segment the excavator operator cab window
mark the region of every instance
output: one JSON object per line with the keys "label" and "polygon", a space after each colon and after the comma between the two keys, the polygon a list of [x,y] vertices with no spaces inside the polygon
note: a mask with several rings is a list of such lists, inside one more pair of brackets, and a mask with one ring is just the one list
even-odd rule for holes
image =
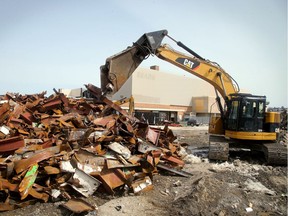
{"label": "excavator operator cab window", "polygon": [[232,130],[237,130],[238,121],[239,105],[240,104],[238,100],[235,100],[231,102],[231,104],[228,115],[227,125],[227,129]]}
{"label": "excavator operator cab window", "polygon": [[249,99],[243,99],[241,108],[242,112],[239,118],[238,130],[241,131],[249,131],[258,132],[262,131],[263,127],[264,111],[264,102],[262,99],[249,97]]}
{"label": "excavator operator cab window", "polygon": [[242,112],[242,117],[247,118],[251,118],[256,116],[257,114],[257,103],[254,101],[245,101],[244,103],[243,101]]}
{"label": "excavator operator cab window", "polygon": [[264,117],[265,107],[265,103],[262,101],[260,101],[259,104],[259,115],[260,117]]}
{"label": "excavator operator cab window", "polygon": [[238,113],[239,101],[233,101],[232,103],[232,107],[231,112],[229,118],[232,119],[237,119],[238,117]]}

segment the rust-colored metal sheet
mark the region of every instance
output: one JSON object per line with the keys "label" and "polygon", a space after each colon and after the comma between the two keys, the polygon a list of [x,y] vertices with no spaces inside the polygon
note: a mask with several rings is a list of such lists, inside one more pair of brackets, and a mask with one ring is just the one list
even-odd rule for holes
{"label": "rust-colored metal sheet", "polygon": [[11,183],[6,179],[4,179],[0,178],[0,190],[3,190],[8,189],[10,191],[17,192],[19,191],[19,187],[18,184],[15,184]]}
{"label": "rust-colored metal sheet", "polygon": [[15,209],[15,205],[11,205],[8,203],[4,203],[0,202],[0,212],[9,211],[14,210]]}
{"label": "rust-colored metal sheet", "polygon": [[117,142],[112,142],[114,143],[110,143],[108,146],[108,148],[120,155],[122,155],[125,159],[129,159],[131,156],[131,151],[125,146],[124,146]]}
{"label": "rust-colored metal sheet", "polygon": [[48,202],[49,198],[49,195],[43,192],[44,193],[40,193],[35,190],[35,189],[32,188],[29,190],[29,194],[33,197],[37,199],[40,199],[44,201],[44,202]]}
{"label": "rust-colored metal sheet", "polygon": [[24,105],[30,110],[34,110],[37,108],[35,108],[42,100],[43,102],[43,98],[37,98],[33,101],[29,101]]}
{"label": "rust-colored metal sheet", "polygon": [[77,161],[77,167],[82,170],[86,173],[90,174],[91,173],[100,173],[102,170],[104,166],[105,162],[105,158],[98,155],[96,155],[83,149],[81,149],[76,153],[75,152],[74,156]]}
{"label": "rust-colored metal sheet", "polygon": [[78,129],[73,129],[69,130],[68,142],[69,141],[76,141],[83,140],[85,137],[86,132],[88,132],[88,129],[86,128],[82,128]]}
{"label": "rust-colored metal sheet", "polygon": [[53,175],[58,174],[60,173],[60,169],[56,168],[58,167],[49,166],[45,166],[44,168],[45,172],[49,175]]}
{"label": "rust-colored metal sheet", "polygon": [[44,151],[37,153],[33,155],[29,158],[27,159],[23,159],[15,162],[15,166],[14,168],[17,174],[20,174],[18,173],[22,172],[32,166],[34,165],[32,164],[38,163],[51,157],[53,157],[53,156],[55,153],[51,151]]}
{"label": "rust-colored metal sheet", "polygon": [[107,167],[108,169],[121,168],[126,168],[135,167],[140,165],[139,163],[131,164],[130,163],[124,164],[122,163],[118,160],[107,159],[106,162]]}
{"label": "rust-colored metal sheet", "polygon": [[97,118],[94,120],[93,121],[94,124],[100,126],[105,127],[109,122],[109,127],[106,128],[111,128],[114,124],[115,126],[116,120],[118,117],[118,116],[113,114],[113,115],[106,116]]}
{"label": "rust-colored metal sheet", "polygon": [[119,169],[106,169],[102,170],[101,174],[96,176],[102,183],[107,192],[111,194],[115,194],[114,193],[113,189],[125,184],[126,180],[125,174]]}
{"label": "rust-colored metal sheet", "polygon": [[157,145],[160,134],[149,127],[148,126],[148,130],[147,133],[146,138],[154,144]]}

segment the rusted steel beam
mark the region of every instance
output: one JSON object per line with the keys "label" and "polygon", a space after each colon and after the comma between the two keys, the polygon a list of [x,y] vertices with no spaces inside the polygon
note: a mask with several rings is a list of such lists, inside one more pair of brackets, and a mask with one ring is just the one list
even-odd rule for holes
{"label": "rusted steel beam", "polygon": [[17,118],[15,119],[19,118],[20,114],[22,114],[26,108],[26,107],[19,103],[17,104],[13,107],[13,110],[10,115],[10,118]]}
{"label": "rusted steel beam", "polygon": [[10,107],[8,103],[4,103],[4,105],[3,103],[1,107],[0,105],[0,123],[1,125],[4,121],[5,120],[6,120],[9,115],[9,111]]}
{"label": "rusted steel beam", "polygon": [[20,185],[11,183],[6,179],[4,179],[0,178],[0,190],[3,190],[8,189],[9,191],[18,192],[19,192],[19,186]]}
{"label": "rusted steel beam", "polygon": [[49,195],[43,192],[44,193],[40,193],[33,188],[31,188],[29,192],[29,194],[33,197],[37,199],[40,199],[44,201],[44,202],[48,202],[49,198]]}
{"label": "rusted steel beam", "polygon": [[44,112],[50,110],[54,109],[60,106],[61,103],[62,105],[62,101],[59,97],[55,97],[55,98],[49,100],[44,103],[40,108],[40,110]]}
{"label": "rusted steel beam", "polygon": [[[116,122],[116,120],[117,120],[119,116],[114,114],[112,115],[106,116],[98,118],[97,118],[94,120],[93,121],[94,124],[100,126],[105,127],[109,122],[109,125],[113,126]],[[108,129],[110,128],[109,126]]]}
{"label": "rusted steel beam", "polygon": [[89,84],[85,85],[85,86],[93,96],[99,100],[100,100],[100,99],[102,95],[102,90],[99,88],[91,84]]}
{"label": "rusted steel beam", "polygon": [[9,211],[14,210],[15,209],[15,205],[12,205],[8,203],[4,203],[0,202],[0,212]]}
{"label": "rusted steel beam", "polygon": [[68,107],[69,103],[69,100],[67,98],[63,93],[59,93],[59,95],[58,95],[62,102],[63,102],[64,106],[64,107]]}
{"label": "rusted steel beam", "polygon": [[137,121],[137,119],[131,115],[125,110],[123,109],[118,105],[112,102],[112,101],[105,97],[104,98],[103,96],[102,101],[112,108],[120,113],[124,116],[128,118],[130,120],[134,122],[135,121]]}
{"label": "rusted steel beam", "polygon": [[180,170],[176,169],[174,169],[166,165],[162,164],[158,164],[157,167],[158,168],[171,172],[184,177],[191,177],[193,174]]}
{"label": "rusted steel beam", "polygon": [[38,98],[33,101],[30,101],[26,102],[25,106],[30,110],[34,111],[35,110],[37,105],[39,105],[40,102],[44,100],[42,98]]}
{"label": "rusted steel beam", "polygon": [[22,136],[15,136],[17,137],[13,137],[2,140],[0,140],[0,153],[11,152],[12,152],[20,148],[25,146],[25,144],[24,140]]}
{"label": "rusted steel beam", "polygon": [[175,157],[166,155],[162,155],[161,158],[162,159],[163,159],[170,162],[171,163],[176,164],[174,165],[184,166],[185,164],[183,160],[182,162],[182,160]]}
{"label": "rusted steel beam", "polygon": [[20,118],[24,120],[27,124],[32,125],[32,122],[35,122],[36,120],[34,116],[33,117],[33,112],[32,112],[28,109],[26,109],[25,112],[24,111],[21,115],[20,113]]}
{"label": "rusted steel beam", "polygon": [[15,166],[14,168],[17,174],[21,173],[22,172],[32,166],[33,164],[38,163],[49,158],[54,156],[55,152],[50,151],[46,150],[48,151],[43,151],[35,154],[31,156],[31,157],[27,159],[23,159],[15,162]]}
{"label": "rusted steel beam", "polygon": [[137,119],[135,118],[126,111],[123,109],[118,105],[112,102],[112,101],[105,97],[100,94],[102,94],[101,89],[100,89],[95,86],[91,84],[87,84],[89,85],[85,85],[87,89],[91,92],[91,94],[97,98],[101,98],[99,99],[110,107],[117,111],[126,117],[130,120],[134,122],[135,121],[137,121]]}

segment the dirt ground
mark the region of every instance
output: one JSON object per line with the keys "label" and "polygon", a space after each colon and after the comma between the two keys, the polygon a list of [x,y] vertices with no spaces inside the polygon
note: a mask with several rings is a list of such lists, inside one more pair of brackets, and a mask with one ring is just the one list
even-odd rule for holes
{"label": "dirt ground", "polygon": [[[124,193],[111,196],[97,192],[91,197],[87,201],[93,205],[97,206],[97,210],[82,215],[116,216],[126,215],[124,216],[165,215],[182,215],[186,216],[195,215],[217,215],[221,216],[230,215],[287,215],[287,167],[273,166],[266,165],[262,158],[262,154],[247,152],[231,152],[229,161],[220,163],[214,162],[210,162],[207,158],[208,136],[206,125],[205,126],[193,127],[171,128],[181,143],[187,143],[184,171],[191,173],[191,177],[188,178],[175,175],[162,171],[153,177],[153,181],[154,189],[137,195]],[[39,215],[43,216],[50,215],[76,215],[61,207],[61,202],[54,203],[37,203],[20,209],[0,214],[8,216],[17,215],[22,216]]]}

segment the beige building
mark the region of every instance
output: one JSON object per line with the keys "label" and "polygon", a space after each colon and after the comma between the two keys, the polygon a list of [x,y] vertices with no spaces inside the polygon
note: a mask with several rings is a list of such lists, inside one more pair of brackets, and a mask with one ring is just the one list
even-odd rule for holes
{"label": "beige building", "polygon": [[[173,121],[174,122],[186,120],[194,116],[203,123],[208,123],[210,113],[219,113],[215,100],[215,91],[212,85],[200,79],[177,75],[160,71],[158,66],[152,66],[150,69],[138,68],[117,93],[113,94],[112,100],[119,100],[124,98],[128,98],[132,95],[134,99],[135,115],[139,118],[143,117],[148,120],[150,124],[156,124],[165,120]],[[123,104],[123,108],[128,109],[128,104]]]}

